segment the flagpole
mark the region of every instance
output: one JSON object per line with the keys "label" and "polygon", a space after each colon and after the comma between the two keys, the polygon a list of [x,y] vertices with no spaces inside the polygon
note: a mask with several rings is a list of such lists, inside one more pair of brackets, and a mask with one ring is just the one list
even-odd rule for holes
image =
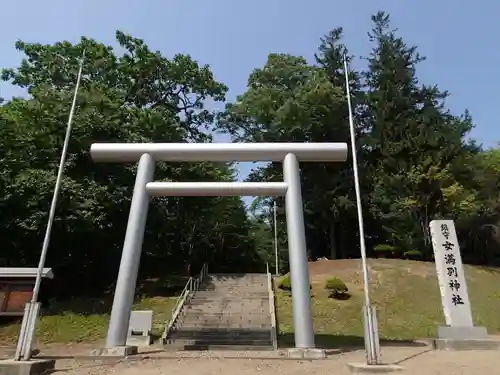
{"label": "flagpole", "polygon": [[64,170],[64,165],[66,160],[72,128],[73,119],[76,106],[77,96],[80,84],[85,54],[85,50],[84,50],[81,57],[79,69],[71,107],[67,123],[67,127],[57,176],[50,209],[48,221],[45,234],[40,258],[38,268],[37,278],[36,279],[31,301],[33,303],[37,302],[40,288],[43,271],[50,241],[51,232],[55,216],[55,212]]}
{"label": "flagpole", "polygon": [[276,201],[273,202],[274,230],[274,241],[275,261],[275,271],[277,277],[279,273],[279,265],[278,246],[277,225],[277,208]]}
{"label": "flagpole", "polygon": [[361,256],[362,261],[364,292],[365,301],[364,312],[365,344],[367,351],[367,360],[368,364],[378,364],[379,360],[379,345],[377,324],[375,311],[372,306],[369,289],[369,277],[366,253],[364,226],[363,219],[358,167],[355,139],[355,131],[352,110],[350,89],[348,71],[347,59],[344,53],[344,67],[346,86],[346,92],[349,115],[349,121],[353,167],[358,221]]}
{"label": "flagpole", "polygon": [[85,49],[83,51],[80,61],[78,74],[71,107],[67,123],[66,132],[57,175],[44,238],[38,266],[37,273],[30,303],[26,307],[20,334],[18,345],[14,359],[18,360],[22,357],[27,361],[31,355],[31,348],[34,336],[36,323],[38,317],[39,307],[38,300],[46,258],[50,241],[51,232],[54,220],[57,203],[69,144],[73,120],[82,73],[85,56]]}

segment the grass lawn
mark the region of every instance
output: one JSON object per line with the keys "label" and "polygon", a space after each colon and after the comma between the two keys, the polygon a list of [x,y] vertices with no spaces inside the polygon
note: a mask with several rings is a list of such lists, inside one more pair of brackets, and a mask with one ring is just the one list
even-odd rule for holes
{"label": "grass lawn", "polygon": [[[393,340],[405,340],[429,338],[435,337],[437,326],[444,324],[444,320],[434,263],[382,259],[369,261],[372,298],[378,312],[380,335],[382,339]],[[325,347],[335,347],[344,345],[362,344],[363,330],[361,312],[363,301],[362,276],[359,260],[335,260],[309,263],[312,288],[312,305],[317,345]],[[53,305],[42,316],[37,326],[37,339],[41,343],[93,342],[105,338],[109,319],[110,301],[81,299],[59,306]],[[493,334],[500,332],[500,320],[497,315],[500,310],[500,270],[492,268],[465,266],[465,270],[473,312],[474,321],[476,325],[487,327],[489,332]],[[165,322],[170,316],[176,297],[149,297],[141,299],[134,305],[134,310],[149,309],[154,311],[153,333],[158,336],[162,334]],[[278,318],[282,345],[293,345],[292,303],[291,296],[286,292],[279,291],[278,296]],[[324,288],[325,280],[332,276],[336,276],[346,283],[352,296],[349,300],[335,300],[328,297],[328,293]],[[19,323],[0,325],[0,345],[15,343],[19,330]]]}
{"label": "grass lawn", "polygon": [[[77,298],[73,300],[50,304],[42,309],[42,315],[38,321],[36,338],[38,342],[43,344],[54,343],[90,343],[100,340],[105,339],[107,332],[112,303],[113,294],[102,298]],[[162,335],[166,321],[171,318],[171,312],[177,300],[177,296],[186,284],[187,278],[181,275],[172,275],[166,280],[155,278],[142,280],[136,290],[136,300],[132,310],[153,310],[153,327],[152,332],[154,338]],[[20,318],[12,322],[4,321],[0,316],[0,345],[10,345],[16,342],[20,329]]]}
{"label": "grass lawn", "polygon": [[[51,306],[50,310],[43,314],[37,323],[37,340],[41,343],[93,342],[105,338],[108,326],[110,308],[108,304],[96,299],[79,299],[72,302],[67,302],[60,306]],[[154,297],[141,299],[135,303],[133,310],[153,310],[153,335],[161,336],[166,321],[170,318],[172,309],[178,297]],[[20,328],[20,322],[0,325],[0,345],[16,343]],[[93,311],[92,313],[78,311]]]}
{"label": "grass lawn", "polygon": [[[384,260],[369,260],[370,270],[371,296],[377,311],[381,339],[394,340],[403,340],[420,339],[436,337],[437,326],[445,324],[434,263],[384,259]],[[317,344],[327,346],[333,342],[347,342],[354,341],[362,343],[363,329],[361,312],[364,301],[360,260],[342,260],[340,261],[319,261],[310,264],[310,273],[312,288],[312,305]],[[469,294],[472,305],[474,324],[488,327],[489,333],[500,333],[500,321],[497,314],[500,309],[500,270],[482,267],[465,266]],[[278,319],[283,345],[293,344],[292,301],[289,293],[281,291],[278,294]],[[336,276],[346,283],[352,296],[349,300],[336,300],[329,298],[324,286],[326,278]]]}

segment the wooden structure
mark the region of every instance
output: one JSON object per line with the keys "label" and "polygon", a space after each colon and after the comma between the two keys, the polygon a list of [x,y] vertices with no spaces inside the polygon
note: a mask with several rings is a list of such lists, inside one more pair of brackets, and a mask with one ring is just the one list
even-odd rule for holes
{"label": "wooden structure", "polygon": [[[23,316],[26,303],[30,302],[32,295],[34,285],[38,270],[37,268],[30,268],[0,267],[0,316]],[[51,268],[43,268],[42,278],[46,278],[53,279],[54,276]]]}

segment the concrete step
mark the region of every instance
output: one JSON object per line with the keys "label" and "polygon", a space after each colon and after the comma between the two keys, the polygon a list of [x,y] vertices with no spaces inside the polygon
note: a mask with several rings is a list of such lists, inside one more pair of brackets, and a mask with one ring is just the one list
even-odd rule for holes
{"label": "concrete step", "polygon": [[[263,308],[268,306],[269,302],[266,300],[248,300],[244,301],[241,301],[241,303],[233,301],[229,301],[211,302],[193,301],[189,301],[187,305],[192,311],[202,309],[207,310],[220,310],[232,308],[241,310],[243,308],[248,307],[252,307]],[[246,309],[246,311],[252,311],[247,309]]]}
{"label": "concrete step", "polygon": [[267,295],[266,297],[257,296],[259,297],[253,297],[249,296],[248,298],[239,297],[235,298],[229,298],[222,296],[219,297],[215,296],[210,296],[209,298],[199,297],[194,297],[189,301],[189,305],[193,306],[198,305],[211,305],[215,306],[226,305],[240,305],[244,304],[246,305],[265,304],[269,303]]}
{"label": "concrete step", "polygon": [[196,295],[189,300],[197,304],[201,303],[212,304],[219,303],[217,304],[224,303],[244,303],[248,300],[248,303],[255,303],[255,301],[268,301],[268,293],[260,295],[237,295],[239,296],[233,295],[229,296],[228,294],[214,295],[205,296],[201,295]]}
{"label": "concrete step", "polygon": [[192,298],[194,299],[215,300],[223,299],[230,300],[255,299],[265,299],[268,295],[268,291],[251,291],[253,292],[241,291],[236,292],[234,291],[197,291]]}
{"label": "concrete step", "polygon": [[197,290],[197,294],[202,294],[223,295],[263,295],[267,293],[267,288],[262,288],[250,287],[248,288],[238,287],[227,288],[205,289]]}
{"label": "concrete step", "polygon": [[202,329],[266,329],[270,327],[270,322],[215,322],[193,321],[178,321],[175,325],[175,329],[182,329],[185,327],[194,327]]}
{"label": "concrete step", "polygon": [[213,277],[209,277],[204,285],[265,285],[267,282],[267,277],[244,278],[220,278],[218,279]]}
{"label": "concrete step", "polygon": [[191,321],[185,324],[187,325],[179,324],[175,325],[175,330],[182,330],[186,327],[196,327],[196,329],[221,329],[219,330],[228,329],[254,329],[259,330],[266,329],[270,329],[270,324],[236,324],[232,323],[224,324],[198,324],[194,325]]}
{"label": "concrete step", "polygon": [[243,305],[260,305],[269,304],[268,297],[240,298],[229,298],[222,296],[218,297],[216,296],[212,296],[209,298],[200,298],[194,297],[189,301],[189,305],[193,306],[200,305],[214,306],[229,305],[234,305],[238,306]]}
{"label": "concrete step", "polygon": [[176,320],[180,323],[187,324],[188,322],[194,324],[205,324],[203,325],[212,324],[227,324],[231,323],[238,324],[250,324],[254,323],[265,324],[269,323],[271,320],[268,316],[254,317],[249,318],[241,317],[232,317],[210,318],[202,318],[186,316]]}
{"label": "concrete step", "polygon": [[202,350],[213,349],[232,350],[273,350],[270,328],[269,303],[267,285],[267,276],[263,274],[246,275],[210,275],[202,289],[196,292],[181,312],[165,344],[166,349]]}
{"label": "concrete step", "polygon": [[219,314],[215,313],[212,311],[195,311],[197,312],[190,311],[179,315],[179,319],[204,320],[211,320],[215,321],[222,320],[232,320],[237,321],[250,320],[248,321],[256,320],[260,320],[265,316],[269,317],[269,311],[265,311],[259,312],[253,314],[249,314],[244,311],[232,311],[227,313]]}
{"label": "concrete step", "polygon": [[208,288],[212,285],[217,286],[236,286],[234,285],[241,286],[251,287],[262,286],[267,286],[267,277],[264,279],[245,279],[239,280],[233,279],[221,280],[209,279],[203,287]]}
{"label": "concrete step", "polygon": [[183,311],[182,315],[187,315],[187,314],[195,316],[202,315],[213,315],[217,314],[236,315],[247,315],[248,311],[252,311],[254,315],[260,315],[264,314],[269,313],[269,307],[265,306],[261,307],[253,307],[252,309],[238,308],[226,308],[228,307],[221,308],[199,307],[189,307],[184,311]]}
{"label": "concrete step", "polygon": [[272,344],[268,343],[258,343],[254,342],[249,344],[230,342],[202,342],[194,340],[169,340],[167,339],[163,346],[164,350],[168,350],[177,351],[181,350],[192,351],[263,351],[270,351],[274,350]]}
{"label": "concrete step", "polygon": [[215,280],[213,279],[207,280],[206,284],[202,288],[209,289],[214,286],[221,287],[232,287],[236,286],[241,287],[250,287],[254,288],[259,287],[267,287],[267,278],[263,279],[255,280],[247,280],[249,279],[241,280]]}
{"label": "concrete step", "polygon": [[206,284],[203,285],[203,289],[211,289],[219,287],[220,288],[229,288],[233,287],[248,288],[267,288],[267,279],[265,280],[260,280],[256,281],[248,280],[241,282],[230,280],[220,281],[208,280]]}
{"label": "concrete step", "polygon": [[183,313],[196,315],[207,314],[211,315],[220,313],[233,314],[246,315],[250,311],[254,314],[261,314],[269,313],[269,305],[263,304],[249,304],[247,305],[223,305],[219,306],[207,305],[191,305],[187,306]]}
{"label": "concrete step", "polygon": [[242,299],[265,299],[268,295],[267,289],[266,291],[224,291],[226,290],[218,291],[210,291],[202,290],[196,292],[192,298],[193,299],[199,299],[210,300],[221,299],[221,298],[233,300]]}
{"label": "concrete step", "polygon": [[251,336],[243,337],[245,336],[179,336],[173,335],[164,341],[166,344],[170,344],[174,342],[184,342],[185,346],[187,344],[196,345],[194,344],[207,345],[272,345],[271,338],[269,337],[260,337],[256,336],[255,338]]}
{"label": "concrete step", "polygon": [[247,304],[245,305],[254,304],[264,304],[268,303],[268,296],[247,296],[245,297],[241,296],[227,297],[227,295],[222,295],[220,296],[214,296],[206,297],[202,296],[198,297],[194,297],[189,301],[190,305],[198,305],[202,304],[219,306],[220,305],[229,304],[236,305]]}
{"label": "concrete step", "polygon": [[211,317],[193,316],[187,315],[179,318],[178,317],[178,321],[186,322],[190,321],[194,323],[209,322],[217,323],[232,322],[238,323],[263,322],[269,322],[270,320],[269,315],[255,315],[247,317],[245,316],[231,316]]}
{"label": "concrete step", "polygon": [[216,311],[208,312],[202,311],[195,309],[188,308],[180,313],[180,316],[185,316],[183,317],[189,316],[201,318],[209,317],[210,318],[215,318],[238,317],[260,317],[269,313],[269,310],[264,310],[264,314],[259,311],[246,311],[242,314],[236,314],[231,311]]}
{"label": "concrete step", "polygon": [[181,324],[187,325],[188,323],[193,325],[202,324],[205,326],[211,324],[235,324],[239,325],[252,324],[270,324],[271,320],[268,316],[254,317],[250,318],[240,317],[233,317],[209,318],[195,318],[188,316],[176,320]]}
{"label": "concrete step", "polygon": [[219,310],[207,309],[187,310],[180,314],[182,316],[189,316],[198,317],[210,315],[217,316],[221,315],[234,316],[249,316],[247,315],[256,316],[269,315],[269,309],[251,309],[255,313],[249,314],[246,309],[240,310],[222,310],[224,311]]}
{"label": "concrete step", "polygon": [[246,274],[210,274],[209,277],[210,280],[229,280],[233,281],[246,280],[253,280],[266,279],[267,277],[268,276],[264,273],[248,273]]}
{"label": "concrete step", "polygon": [[224,334],[222,330],[217,333],[213,331],[210,333],[202,333],[198,330],[196,331],[175,331],[165,340],[164,344],[168,346],[180,347],[184,349],[191,349],[200,348],[212,349],[215,347],[222,347],[226,350],[232,347],[244,347],[249,350],[253,350],[272,347],[272,342],[270,332],[260,333],[257,331],[253,332],[255,333],[239,334],[227,332]]}
{"label": "concrete step", "polygon": [[237,328],[227,329],[201,328],[192,326],[190,327],[184,327],[181,329],[174,330],[169,337],[176,339],[191,339],[195,338],[204,339],[212,338],[217,340],[222,338],[233,339],[241,339],[264,340],[271,340],[271,336],[270,329],[235,329]]}
{"label": "concrete step", "polygon": [[267,290],[267,282],[265,283],[250,283],[246,284],[224,283],[208,283],[203,286],[199,290],[207,291],[228,290],[232,290],[236,291],[237,290],[252,291],[256,290],[257,291]]}

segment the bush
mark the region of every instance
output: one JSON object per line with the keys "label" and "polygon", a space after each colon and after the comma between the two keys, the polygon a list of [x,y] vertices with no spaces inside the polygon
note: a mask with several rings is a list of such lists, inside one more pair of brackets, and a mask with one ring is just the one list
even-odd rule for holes
{"label": "bush", "polygon": [[[280,279],[278,287],[283,290],[290,291],[292,290],[290,275],[289,273],[288,273]],[[312,289],[311,285],[309,285],[309,289],[311,290]]]}
{"label": "bush", "polygon": [[406,259],[415,260],[421,260],[422,258],[422,253],[418,250],[408,250],[403,253],[403,257]]}
{"label": "bush", "polygon": [[345,293],[349,290],[348,289],[344,282],[338,278],[336,277],[332,277],[328,279],[327,278],[325,285],[325,289],[332,291],[336,291],[340,293]]}
{"label": "bush", "polygon": [[373,247],[373,249],[378,256],[390,258],[398,257],[401,253],[401,250],[396,246],[388,244],[378,244]]}
{"label": "bush", "polygon": [[279,283],[279,288],[283,290],[290,291],[291,291],[291,283],[290,276],[291,275],[287,274],[283,277],[282,277]]}
{"label": "bush", "polygon": [[373,247],[375,254],[382,257],[391,258],[400,258],[414,260],[422,260],[422,253],[418,250],[406,250],[398,246],[393,245],[389,244],[378,244]]}
{"label": "bush", "polygon": [[348,289],[344,282],[338,278],[336,277],[332,277],[328,279],[327,278],[325,285],[325,289],[329,291],[330,293],[330,297],[338,299],[347,299],[351,296],[348,293]]}

